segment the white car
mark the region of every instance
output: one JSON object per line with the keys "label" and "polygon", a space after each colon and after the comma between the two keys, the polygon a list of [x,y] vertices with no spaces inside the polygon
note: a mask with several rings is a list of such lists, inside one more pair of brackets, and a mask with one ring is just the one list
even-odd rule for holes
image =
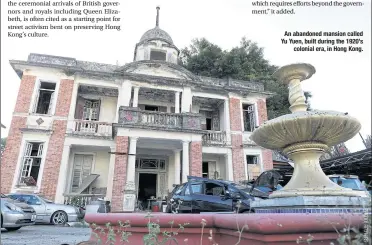
{"label": "white car", "polygon": [[14,193],[12,194],[8,194],[9,197],[15,200],[23,202],[33,207],[37,215],[36,219],[36,223],[49,223],[57,225],[63,225],[68,222],[75,222],[82,218],[83,215],[79,208],[70,205],[58,204],[51,201],[40,195],[34,194],[28,194]]}

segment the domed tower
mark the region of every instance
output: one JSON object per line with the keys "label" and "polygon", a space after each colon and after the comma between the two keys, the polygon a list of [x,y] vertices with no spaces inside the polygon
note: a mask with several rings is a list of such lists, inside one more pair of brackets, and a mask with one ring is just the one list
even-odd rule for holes
{"label": "domed tower", "polygon": [[179,52],[178,48],[174,44],[172,39],[168,33],[163,30],[159,28],[159,13],[160,7],[157,7],[156,24],[155,28],[149,30],[144,33],[141,38],[138,44],[136,44],[134,56],[134,61],[149,60],[159,60],[177,64]]}

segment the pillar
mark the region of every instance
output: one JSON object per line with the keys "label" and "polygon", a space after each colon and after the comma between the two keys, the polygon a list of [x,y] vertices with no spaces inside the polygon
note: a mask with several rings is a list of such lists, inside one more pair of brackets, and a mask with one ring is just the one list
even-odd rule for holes
{"label": "pillar", "polygon": [[234,180],[233,171],[233,170],[232,153],[230,149],[228,149],[228,153],[223,156],[225,156],[226,176],[225,175],[226,180],[232,181]]}
{"label": "pillar", "polygon": [[135,191],[135,167],[136,153],[137,137],[130,137],[129,147],[128,162],[127,171],[127,175],[124,193],[124,196],[123,211],[132,212],[134,211],[135,207],[136,198]]}
{"label": "pillar", "polygon": [[175,94],[175,113],[179,113],[180,111],[180,92],[176,91]]}
{"label": "pillar", "polygon": [[190,148],[189,150],[190,156],[189,160],[190,164],[190,172],[192,176],[195,176],[202,177],[202,142],[200,141],[192,141],[190,144]]}
{"label": "pillar", "polygon": [[225,99],[224,104],[224,123],[226,134],[226,139],[228,143],[231,143],[231,136],[230,123],[230,119],[229,104],[229,100],[227,99]]}
{"label": "pillar", "polygon": [[112,187],[111,202],[112,212],[118,212],[123,211],[123,198],[124,198],[123,194],[126,181],[127,171],[127,167],[128,155],[125,154],[128,153],[128,136],[116,136],[116,146],[115,162]]}
{"label": "pillar", "polygon": [[191,88],[187,87],[185,87],[182,93],[182,105],[181,112],[186,113],[190,112],[191,110],[192,101],[192,97]]}
{"label": "pillar", "polygon": [[132,85],[130,81],[125,80],[125,81],[122,82],[121,86],[118,87],[118,94],[117,107],[115,121],[117,124],[119,120],[119,110],[120,106],[124,106],[129,107],[131,98]]}
{"label": "pillar", "polygon": [[181,183],[180,176],[181,167],[180,158],[181,157],[180,150],[175,150],[174,153],[174,184],[179,184]]}
{"label": "pillar", "polygon": [[55,198],[55,202],[58,203],[64,203],[64,195],[66,190],[66,186],[69,170],[68,172],[69,159],[71,147],[71,145],[64,145],[63,150],[60,168],[57,187]]}
{"label": "pillar", "polygon": [[[109,166],[107,186],[106,195],[106,200],[112,200],[113,182],[114,175],[115,163],[115,154],[110,154]],[[116,151],[116,148],[114,147],[110,147],[110,150],[112,153]]]}
{"label": "pillar", "polygon": [[133,103],[133,107],[138,107],[138,101],[139,87],[134,87]]}
{"label": "pillar", "polygon": [[75,81],[73,87],[71,99],[70,109],[69,110],[68,119],[69,121],[73,121],[75,118],[75,114],[77,99],[78,93],[79,83]]}
{"label": "pillar", "polygon": [[189,174],[189,142],[187,141],[183,141],[183,147],[182,152],[183,150],[182,157],[182,182],[186,182],[187,181],[187,177]]}

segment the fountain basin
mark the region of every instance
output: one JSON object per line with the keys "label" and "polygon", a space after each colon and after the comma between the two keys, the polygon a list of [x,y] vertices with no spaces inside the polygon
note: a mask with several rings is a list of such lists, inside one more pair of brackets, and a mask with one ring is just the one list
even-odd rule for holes
{"label": "fountain basin", "polygon": [[249,138],[262,147],[273,150],[282,150],[289,146],[305,142],[319,143],[328,146],[333,146],[350,139],[361,130],[361,125],[358,120],[341,112],[331,111],[302,111],[284,115],[266,122],[254,131]]}

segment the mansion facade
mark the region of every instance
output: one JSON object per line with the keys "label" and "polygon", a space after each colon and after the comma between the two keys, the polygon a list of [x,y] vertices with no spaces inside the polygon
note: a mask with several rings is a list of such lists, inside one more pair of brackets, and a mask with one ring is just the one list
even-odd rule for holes
{"label": "mansion facade", "polygon": [[11,60],[10,64],[21,79],[20,86],[1,167],[1,192],[5,194],[12,192],[32,192],[39,193],[58,203],[63,203],[68,195],[100,195],[111,201],[112,211],[133,211],[137,199],[153,197],[164,197],[173,189],[173,185],[187,181],[187,176],[193,176],[238,181],[256,178],[262,171],[273,169],[272,151],[261,148],[249,139],[251,132],[267,120],[266,99],[273,94],[264,90],[264,83],[197,76],[178,64],[179,50],[168,33],[160,29],[157,21],[155,28],[145,32],[135,47],[134,62],[121,66],[82,61],[71,58],[38,54],[30,54],[26,61]]}

